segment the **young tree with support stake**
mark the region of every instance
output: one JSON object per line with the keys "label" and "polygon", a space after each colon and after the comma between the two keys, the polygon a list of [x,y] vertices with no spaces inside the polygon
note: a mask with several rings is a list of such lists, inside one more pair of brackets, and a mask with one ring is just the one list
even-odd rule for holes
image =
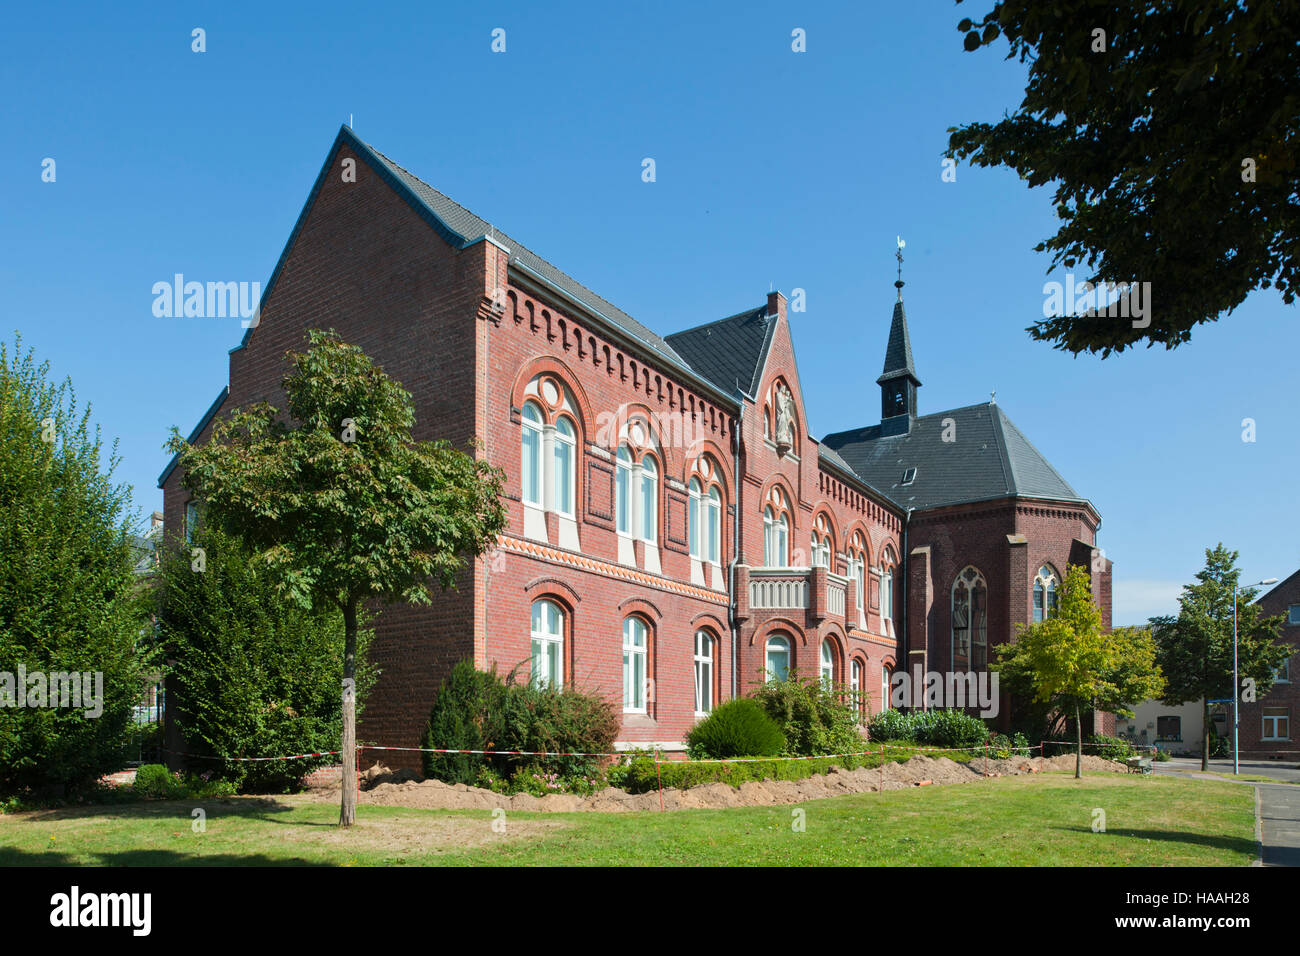
{"label": "young tree with support stake", "polygon": [[493,547],[505,523],[501,470],[439,441],[414,442],[410,433],[415,421],[411,395],[382,371],[360,348],[345,344],[334,331],[309,333],[310,350],[287,355],[293,370],[283,381],[289,421],[267,402],[249,406],[214,425],[211,440],[195,447],[175,433],[166,447],[178,455],[185,486],[206,502],[206,519],[251,545],[256,560],[272,571],[283,595],[305,607],[338,606],[344,621],[341,826],[350,826],[356,818],[355,688],[358,611],[368,599],[431,604],[430,582],[448,589],[468,562]]}
{"label": "young tree with support stake", "polygon": [[1165,683],[1155,662],[1155,646],[1149,635],[1137,628],[1103,629],[1100,610],[1092,600],[1089,572],[1081,566],[1068,567],[1056,612],[1045,620],[1023,629],[1014,644],[997,647],[998,663],[992,665],[1009,691],[1051,704],[1064,713],[1073,714],[1076,725],[1076,778],[1081,777],[1082,739],[1082,713],[1086,710],[1100,710],[1128,716],[1128,705],[1160,694]]}

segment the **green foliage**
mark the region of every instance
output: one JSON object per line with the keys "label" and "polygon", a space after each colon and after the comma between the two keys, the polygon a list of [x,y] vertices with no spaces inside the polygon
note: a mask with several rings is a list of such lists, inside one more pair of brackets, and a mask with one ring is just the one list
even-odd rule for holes
{"label": "green foliage", "polygon": [[695,725],[687,735],[688,751],[693,759],[724,758],[743,756],[777,756],[784,752],[787,743],[781,729],[757,701],[751,698],[736,698],[718,705],[710,715]]}
{"label": "green foliage", "polygon": [[868,726],[871,739],[885,741],[904,741],[928,746],[961,749],[981,747],[989,736],[989,732],[983,720],[964,711],[955,709],[906,711],[894,710],[883,711],[873,717]]}
{"label": "green foliage", "polygon": [[786,740],[786,752],[794,756],[845,753],[861,751],[865,743],[858,729],[858,714],[845,687],[830,687],[819,679],[803,680],[792,668],[784,681],[771,680],[759,687],[753,696],[778,726]]}
{"label": "green foliage", "polygon": [[95,707],[0,707],[0,793],[88,785],[102,774],[119,769],[132,731],[132,710],[148,683],[155,656],[140,582],[133,570],[130,488],[111,481],[118,464],[115,444],[106,459],[98,428],[91,428],[91,408],[79,410],[72,382],[50,383],[48,363],[38,364],[17,338],[13,351],[0,342],[0,579],[0,671],[12,676],[14,697],[30,688],[15,686],[20,665],[30,675],[63,673],[102,674],[103,711],[97,717],[86,714]]}
{"label": "green foliage", "polygon": [[232,795],[235,791],[234,785],[230,781],[211,778],[208,774],[185,774],[169,771],[167,767],[159,764],[145,764],[138,769],[131,791],[133,796],[140,799],[160,799],[165,800],[202,799]]}
{"label": "green foliage", "polygon": [[324,601],[342,606],[355,599],[374,597],[426,604],[432,601],[431,581],[450,588],[469,560],[493,546],[505,520],[501,497],[503,472],[441,441],[414,442],[410,436],[415,420],[411,395],[382,371],[360,348],[343,343],[334,332],[311,331],[309,352],[289,354],[293,370],[282,382],[290,421],[266,402],[243,408],[214,424],[211,441],[194,447],[174,434],[167,447],[180,456],[185,485],[205,501],[209,518],[251,544],[258,561],[275,570],[282,590],[305,607]]}
{"label": "green foliage", "polygon": [[[1102,629],[1100,609],[1092,601],[1090,575],[1084,567],[1069,566],[1063,583],[1057,613],[1022,630],[1014,644],[997,647],[997,661],[990,666],[999,673],[1001,684],[1013,694],[1023,694],[1073,717],[1076,724],[1076,752],[1081,755],[1082,713],[1093,708],[1129,717],[1129,704],[1159,696],[1165,684],[1155,660],[1155,646],[1148,633],[1138,628],[1121,628],[1107,633]],[[1081,773],[1080,761],[1076,762],[1076,776]]]}
{"label": "green foliage", "polygon": [[[883,754],[873,753],[862,756],[831,756],[800,760],[748,760],[725,763],[710,763],[689,761],[661,760],[657,765],[651,756],[642,755],[632,759],[622,771],[619,784],[611,776],[610,786],[620,786],[632,794],[656,790],[662,776],[662,787],[682,789],[712,783],[723,782],[737,787],[746,782],[770,780],[800,780],[814,775],[827,773],[833,766],[848,770],[879,767],[884,762],[905,762],[915,756],[914,751],[900,750]],[[949,754],[950,759],[964,759]]]}
{"label": "green foliage", "polygon": [[1007,759],[1013,756],[1027,756],[1031,755],[1029,740],[1022,734],[1018,732],[1009,737],[1004,734],[994,734],[987,741],[989,755],[1001,759]]}
{"label": "green foliage", "polygon": [[[1087,263],[1091,281],[1152,281],[1156,300],[1145,328],[1125,318],[1063,315],[1030,327],[1032,337],[1073,353],[1118,351],[1143,342],[1172,348],[1190,339],[1193,327],[1234,309],[1253,289],[1276,287],[1287,304],[1294,303],[1300,265],[1300,208],[1293,199],[1300,166],[1294,139],[1300,100],[1280,91],[1295,88],[1300,77],[1300,21],[1293,3],[1206,3],[1201,0],[1166,0],[1144,4],[1082,0],[996,0],[982,20],[961,20],[965,49],[976,50],[1005,35],[1011,56],[1030,64],[1021,106],[995,124],[975,122],[950,131],[948,156],[1013,169],[1031,187],[1054,183],[1059,230],[1035,249],[1052,253],[1052,267]],[[1097,47],[1097,29],[1105,30],[1104,49]]]}
{"label": "green foliage", "polygon": [[1108,760],[1117,761],[1122,761],[1137,754],[1137,751],[1130,742],[1121,738],[1100,734],[1092,734],[1087,739],[1086,753]]}
{"label": "green foliage", "polygon": [[[204,551],[204,571],[195,571],[190,550],[174,547],[165,550],[161,566],[157,618],[160,636],[172,665],[167,680],[169,713],[186,741],[185,750],[203,756],[265,756],[336,750],[342,727],[339,684],[344,652],[343,614],[336,608],[307,611],[283,596],[271,575],[237,539],[212,526],[201,525],[194,531],[193,546]],[[274,792],[292,788],[301,777],[315,768],[339,762],[336,756],[293,761],[238,762],[194,759],[190,765],[249,791]],[[366,656],[370,632],[363,627],[359,633],[358,707],[362,706],[376,675]]]}
{"label": "green foliage", "polygon": [[1163,750],[1156,750],[1154,754],[1154,758],[1156,762],[1166,762],[1172,759],[1169,753]]}
{"label": "green foliage", "polygon": [[[584,693],[571,685],[560,688],[543,688],[517,679],[513,671],[503,679],[496,670],[476,671],[471,660],[457,663],[435,700],[424,738],[424,747],[451,749],[609,754],[621,726],[614,707],[603,695]],[[424,775],[451,783],[479,784],[485,769],[515,789],[542,784],[529,784],[525,774],[551,781],[550,775],[572,781],[590,778],[603,779],[601,757],[486,756],[474,754],[424,754]]]}
{"label": "green foliage", "polygon": [[[1174,706],[1190,701],[1233,697],[1233,652],[1234,588],[1240,585],[1240,572],[1236,566],[1238,554],[1220,544],[1206,551],[1206,562],[1195,583],[1184,586],[1178,615],[1153,618],[1150,623],[1157,649],[1156,656],[1167,682],[1161,700]],[[1266,617],[1254,600],[1259,591],[1249,588],[1236,591],[1237,669],[1241,681],[1254,681],[1256,700],[1272,688],[1277,667],[1293,652],[1289,646],[1275,641],[1283,621],[1282,616]],[[1224,755],[1209,739],[1212,732],[1208,703],[1203,703],[1202,767],[1207,768],[1209,759]]]}

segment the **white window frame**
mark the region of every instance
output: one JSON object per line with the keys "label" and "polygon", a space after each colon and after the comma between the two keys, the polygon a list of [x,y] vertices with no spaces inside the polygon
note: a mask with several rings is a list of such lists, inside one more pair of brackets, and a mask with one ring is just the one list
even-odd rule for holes
{"label": "white window frame", "polygon": [[[542,508],[545,498],[544,463],[543,449],[544,443],[543,417],[540,408],[535,402],[525,401],[521,416],[521,499],[525,505]],[[535,415],[535,419],[528,418],[530,411]],[[530,448],[529,441],[530,437],[534,445]],[[530,493],[530,477],[533,485]]]}
{"label": "white window frame", "polygon": [[880,583],[880,600],[882,623],[887,621],[891,624],[891,637],[894,618],[893,571],[892,566],[882,564]]}
{"label": "white window frame", "polygon": [[691,557],[701,560],[704,551],[702,539],[700,517],[703,504],[701,482],[696,478],[691,478],[688,487],[688,548]]}
{"label": "white window frame", "polygon": [[721,494],[717,486],[710,486],[704,504],[706,517],[705,526],[707,537],[706,546],[703,550],[709,563],[720,565],[722,532],[721,527],[722,503]]}
{"label": "white window frame", "polygon": [[1054,615],[1059,605],[1059,592],[1060,580],[1054,568],[1049,565],[1044,565],[1039,568],[1034,580],[1033,591],[1033,623],[1040,623]]}
{"label": "white window frame", "polygon": [[826,638],[821,641],[819,674],[821,681],[828,687],[834,686],[835,666],[835,652],[830,639]]}
{"label": "white window frame", "polygon": [[630,449],[625,445],[619,445],[616,455],[616,475],[615,504],[617,533],[632,537],[634,520],[635,492],[633,477],[633,465]]}
{"label": "white window frame", "polygon": [[[785,680],[788,676],[791,664],[791,643],[789,639],[779,635],[771,635],[767,640],[765,646],[765,671],[767,680]],[[784,673],[779,675],[772,665],[772,657],[774,651],[785,656]],[[778,649],[774,649],[774,643],[782,646]]]}
{"label": "white window frame", "polygon": [[641,540],[651,544],[657,544],[657,526],[658,468],[654,458],[650,455],[645,455],[640,462],[640,479],[639,498],[641,526],[639,530]]}
{"label": "white window frame", "polygon": [[[554,467],[555,491],[553,497],[555,509],[558,513],[571,518],[575,516],[576,472],[576,430],[572,422],[565,416],[558,416],[556,422],[554,441]],[[567,435],[562,429],[568,428]]]}
{"label": "white window frame", "polygon": [[[1284,714],[1262,715],[1261,719],[1262,741],[1285,742],[1290,740],[1289,727],[1290,712]],[[1270,722],[1273,726],[1273,734],[1268,733]]]}
{"label": "white window frame", "polygon": [[863,707],[863,701],[861,696],[863,668],[861,662],[856,658],[851,661],[850,672],[850,689],[852,696],[853,705],[861,720]]}
{"label": "white window frame", "polygon": [[890,709],[890,689],[891,677],[889,669],[887,665],[881,665],[881,688],[882,692],[881,709],[882,711]]}
{"label": "white window frame", "polygon": [[[647,702],[646,698],[649,631],[648,625],[638,616],[628,616],[623,623],[623,651],[624,713],[647,714]],[[636,642],[639,635],[640,643]]]}
{"label": "white window frame", "polygon": [[[561,606],[547,599],[541,599],[533,602],[530,611],[530,659],[531,681],[539,687],[563,686],[564,674],[564,645],[565,613]],[[546,630],[546,607],[554,608],[556,627],[554,633]],[[550,672],[549,665],[545,673],[539,672],[538,663],[539,659],[549,664],[553,661],[555,673]],[[540,629],[538,618],[540,612],[541,616]],[[554,649],[554,658],[549,652]]]}
{"label": "white window frame", "polygon": [[714,686],[714,650],[715,642],[710,631],[701,629],[696,632],[695,639],[694,667],[695,687],[695,715],[699,717],[706,716],[713,708]]}

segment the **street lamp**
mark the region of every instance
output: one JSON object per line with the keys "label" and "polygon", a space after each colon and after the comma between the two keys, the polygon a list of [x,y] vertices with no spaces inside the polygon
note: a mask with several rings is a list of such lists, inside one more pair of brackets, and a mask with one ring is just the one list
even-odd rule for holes
{"label": "street lamp", "polygon": [[[1243,586],[1234,585],[1233,592],[1233,622],[1234,628],[1233,651],[1233,753],[1234,776],[1239,775],[1239,712],[1240,690],[1238,683],[1237,626],[1237,595]],[[1277,583],[1278,578],[1269,578],[1254,584],[1244,585],[1245,588],[1269,585]]]}

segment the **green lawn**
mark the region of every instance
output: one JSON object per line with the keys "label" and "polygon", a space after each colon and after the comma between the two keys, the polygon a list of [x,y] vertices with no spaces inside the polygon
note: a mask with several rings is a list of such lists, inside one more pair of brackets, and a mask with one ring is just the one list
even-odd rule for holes
{"label": "green lawn", "polygon": [[[1076,781],[1069,775],[1047,774],[841,797],[790,806],[629,814],[509,813],[494,833],[492,811],[438,811],[359,806],[357,827],[345,832],[336,827],[338,807],[304,797],[231,799],[204,802],[206,833],[192,832],[191,803],[153,803],[26,813],[0,817],[0,865],[322,864],[327,865],[1105,865],[1246,865],[1255,858],[1253,794],[1250,788],[1203,780],[1097,774]],[[1105,811],[1106,833],[1092,832],[1096,808]],[[796,810],[803,811],[804,832],[795,831]]]}

